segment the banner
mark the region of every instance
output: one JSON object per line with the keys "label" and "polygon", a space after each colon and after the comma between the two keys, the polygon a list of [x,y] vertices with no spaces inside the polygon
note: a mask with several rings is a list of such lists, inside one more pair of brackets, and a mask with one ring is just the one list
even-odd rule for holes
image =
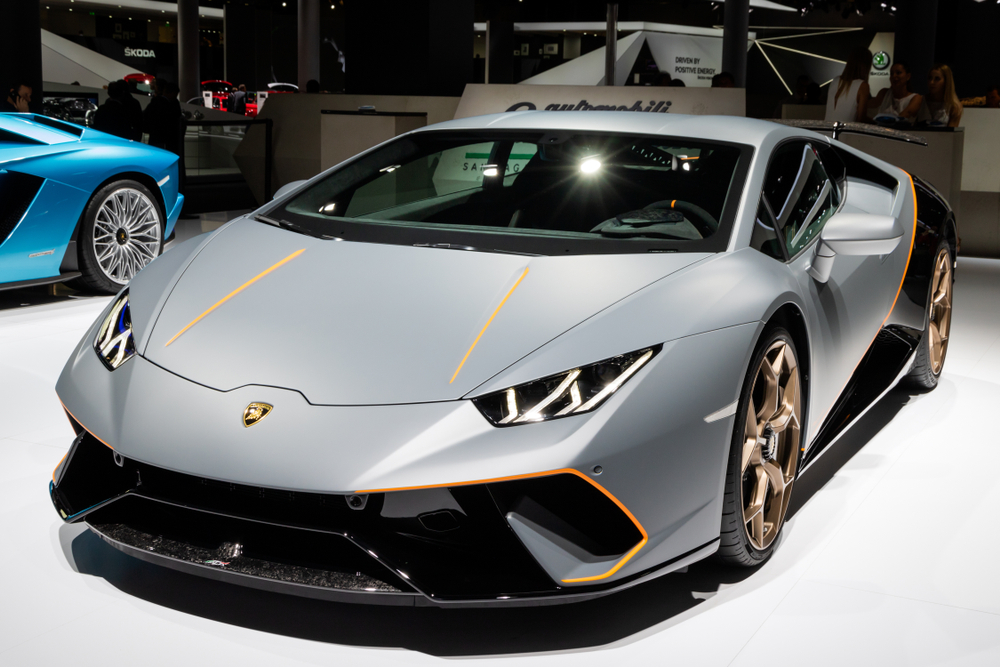
{"label": "banner", "polygon": [[689,87],[710,87],[713,76],[721,72],[722,52],[722,39],[718,38],[650,32],[646,34],[646,42],[660,71],[669,73],[673,78],[682,80]]}
{"label": "banner", "polygon": [[509,84],[467,84],[454,118],[527,110],[573,111],[612,110],[645,113],[746,116],[745,88],[697,88],[638,86],[560,86]]}

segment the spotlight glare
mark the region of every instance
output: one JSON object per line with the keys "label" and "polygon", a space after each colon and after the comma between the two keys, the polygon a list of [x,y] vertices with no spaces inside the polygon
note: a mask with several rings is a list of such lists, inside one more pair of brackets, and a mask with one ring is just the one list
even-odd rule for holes
{"label": "spotlight glare", "polygon": [[583,173],[590,174],[597,172],[601,168],[602,164],[599,159],[591,157],[586,159],[581,163],[580,168]]}

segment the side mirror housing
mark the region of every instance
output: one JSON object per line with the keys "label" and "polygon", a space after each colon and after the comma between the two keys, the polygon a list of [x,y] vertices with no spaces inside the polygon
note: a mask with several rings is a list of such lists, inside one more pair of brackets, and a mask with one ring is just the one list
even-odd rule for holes
{"label": "side mirror housing", "polygon": [[891,253],[898,245],[904,234],[903,228],[896,218],[890,216],[849,213],[841,213],[835,215],[829,220],[821,233],[812,263],[807,272],[818,282],[826,283],[829,279],[835,257],[839,254],[858,256],[885,255]]}
{"label": "side mirror housing", "polygon": [[297,180],[284,185],[275,192],[271,200],[276,200],[298,188],[307,182],[306,180]]}

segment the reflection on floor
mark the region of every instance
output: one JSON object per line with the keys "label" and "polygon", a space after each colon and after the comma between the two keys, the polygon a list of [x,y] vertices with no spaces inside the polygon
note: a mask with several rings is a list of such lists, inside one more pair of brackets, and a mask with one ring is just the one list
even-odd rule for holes
{"label": "reflection on floor", "polygon": [[0,665],[87,664],[426,665],[442,657],[504,656],[503,663],[559,665],[892,665],[1000,665],[1000,532],[995,529],[1000,497],[1000,442],[995,424],[1000,398],[1000,260],[963,259],[959,265],[952,343],[940,387],[922,396],[894,390],[796,483],[795,511],[774,558],[754,572],[735,573],[704,564],[612,597],[572,606],[511,610],[398,609],[341,605],[254,591],[173,572],[126,557],[78,527],[61,525],[48,501],[47,482],[72,435],[52,388],[77,340],[107,302],[107,298],[58,298],[0,310],[0,597]]}

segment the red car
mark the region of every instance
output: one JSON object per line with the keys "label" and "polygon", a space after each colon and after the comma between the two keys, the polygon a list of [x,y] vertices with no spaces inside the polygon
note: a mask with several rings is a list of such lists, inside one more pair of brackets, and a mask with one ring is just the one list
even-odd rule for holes
{"label": "red car", "polygon": [[152,87],[155,77],[151,75],[142,73],[132,73],[123,78],[129,86],[131,92],[136,92],[148,95],[152,95]]}
{"label": "red car", "polygon": [[230,93],[234,92],[236,89],[230,82],[219,80],[209,80],[201,82],[202,90],[211,92],[212,96],[212,108],[224,111],[228,110],[228,98]]}

